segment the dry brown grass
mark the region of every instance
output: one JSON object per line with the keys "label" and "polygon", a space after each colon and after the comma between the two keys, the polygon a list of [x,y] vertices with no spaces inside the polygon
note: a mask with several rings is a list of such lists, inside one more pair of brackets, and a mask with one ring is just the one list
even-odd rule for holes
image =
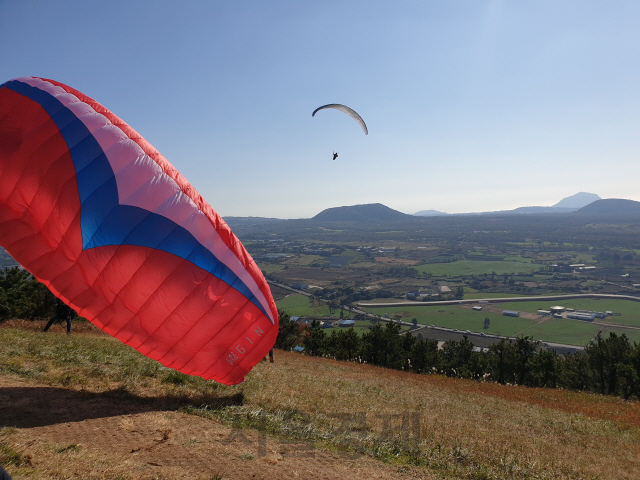
{"label": "dry brown grass", "polygon": [[[414,478],[523,479],[637,479],[640,468],[640,403],[609,397],[565,391],[516,387],[388,370],[367,365],[307,357],[292,353],[276,352],[276,364],[263,362],[254,368],[243,385],[232,387],[220,386],[196,379],[170,376],[163,370],[154,371],[149,362],[125,351],[121,360],[102,365],[89,362],[86,348],[119,351],[127,348],[95,333],[39,336],[34,333],[19,333],[20,324],[11,324],[12,345],[0,346],[4,378],[16,378],[25,384],[45,383],[72,391],[97,394],[117,390],[139,402],[161,403],[166,413],[153,416],[153,426],[135,417],[118,419],[120,432],[141,431],[141,424],[161,440],[171,421],[166,415],[191,416],[171,411],[176,409],[205,418],[198,420],[227,430],[232,423],[249,429],[247,435],[255,437],[258,430],[280,439],[292,438],[307,442],[321,452],[381,459],[410,473]],[[84,455],[98,462],[106,461],[96,453],[75,450],[73,436],[55,445],[48,443],[42,448],[63,467],[66,461]],[[402,426],[402,412],[420,414],[420,439],[414,442],[408,425]],[[47,358],[41,352],[54,355],[55,348],[41,343],[57,339],[69,346],[56,354],[60,358]],[[181,445],[199,446],[204,439],[191,437],[185,431]],[[145,377],[127,369],[130,361],[140,362],[140,367],[149,373]],[[356,413],[365,414],[366,424],[359,424],[356,417],[343,425],[344,419]],[[393,432],[383,428],[385,421],[390,422]],[[86,365],[77,365],[76,359],[87,361]],[[51,473],[40,478],[58,478]],[[154,478],[134,475],[129,478]]]}
{"label": "dry brown grass", "polygon": [[[290,353],[280,353],[277,365],[258,365],[243,389],[248,404],[302,410],[318,417],[328,418],[335,413],[367,412],[368,425],[374,435],[382,432],[382,419],[375,416],[419,411],[421,415],[422,449],[424,460],[439,469],[470,478],[591,478],[635,479],[640,468],[640,437],[640,404],[615,398],[563,391],[514,387],[434,376],[422,376],[357,364],[347,364],[326,359],[306,358]],[[400,418],[395,420],[396,434],[402,438],[403,432],[399,431]]]}

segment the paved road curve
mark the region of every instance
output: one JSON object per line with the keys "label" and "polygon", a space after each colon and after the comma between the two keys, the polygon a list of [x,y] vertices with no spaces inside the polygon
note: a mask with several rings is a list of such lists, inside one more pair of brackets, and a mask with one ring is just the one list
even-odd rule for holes
{"label": "paved road curve", "polygon": [[357,306],[370,308],[381,307],[420,306],[432,306],[477,303],[481,301],[489,303],[517,302],[543,300],[562,300],[580,298],[613,299],[618,300],[628,300],[640,302],[640,297],[628,295],[602,294],[570,294],[568,295],[534,296],[522,297],[488,298],[461,300],[430,301],[430,302],[409,301],[382,303],[365,303],[359,302]]}

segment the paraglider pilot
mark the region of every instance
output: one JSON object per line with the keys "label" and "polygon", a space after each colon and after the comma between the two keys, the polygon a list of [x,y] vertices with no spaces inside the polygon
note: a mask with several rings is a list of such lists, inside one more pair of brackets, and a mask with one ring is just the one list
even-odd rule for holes
{"label": "paraglider pilot", "polygon": [[69,334],[71,330],[71,323],[72,319],[76,317],[77,313],[63,302],[60,299],[56,298],[55,307],[55,312],[54,314],[45,327],[43,331],[46,332],[52,326],[55,321],[59,322],[66,321],[67,327],[67,334]]}

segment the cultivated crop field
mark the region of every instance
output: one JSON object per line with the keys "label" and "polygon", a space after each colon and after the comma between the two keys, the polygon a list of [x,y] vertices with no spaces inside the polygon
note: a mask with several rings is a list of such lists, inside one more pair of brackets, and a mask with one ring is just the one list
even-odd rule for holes
{"label": "cultivated crop field", "polygon": [[[409,321],[415,318],[420,325],[432,325],[464,331],[469,330],[473,332],[482,332],[489,334],[512,336],[523,330],[535,325],[535,322],[529,319],[514,317],[506,317],[501,314],[482,311],[478,312],[467,308],[461,308],[456,305],[445,305],[441,306],[429,306],[425,307],[417,306],[388,307],[378,308],[362,308],[379,316],[386,312],[390,319],[400,315],[404,321]],[[487,316],[490,320],[490,328],[484,329],[484,320]]]}
{"label": "cultivated crop field", "polygon": [[451,276],[461,276],[490,274],[494,273],[498,275],[508,274],[531,273],[540,270],[540,265],[522,261],[486,261],[464,260],[459,260],[454,262],[444,263],[427,264],[413,267],[421,273],[427,273],[439,277],[448,275]]}
{"label": "cultivated crop field", "polygon": [[276,301],[277,309],[285,311],[291,316],[297,316],[310,318],[321,317],[338,317],[340,311],[330,312],[329,307],[325,304],[314,305],[313,306],[308,296],[297,294],[291,294],[280,300]]}
{"label": "cultivated crop field", "polygon": [[474,291],[466,294],[467,290],[465,290],[464,299],[476,299],[497,298],[520,297],[525,295],[518,294],[500,293],[487,293]]}
{"label": "cultivated crop field", "polygon": [[40,323],[11,321],[0,325],[0,461],[16,479],[94,478],[99,479],[242,479],[247,478],[378,479],[635,479],[640,468],[640,403],[569,391],[517,387],[404,372],[277,351],[275,364],[260,363],[240,386],[227,387],[165,369],[128,347],[87,327],[69,336],[53,331],[43,335]]}
{"label": "cultivated crop field", "polygon": [[[547,321],[533,326],[529,329],[521,332],[522,335],[530,336],[538,340],[549,342],[573,345],[587,345],[597,334],[601,327],[590,323],[567,319],[550,319]],[[623,333],[635,335],[635,332],[624,331]],[[620,334],[621,330],[616,330],[616,333]],[[627,335],[633,340],[633,336]]]}

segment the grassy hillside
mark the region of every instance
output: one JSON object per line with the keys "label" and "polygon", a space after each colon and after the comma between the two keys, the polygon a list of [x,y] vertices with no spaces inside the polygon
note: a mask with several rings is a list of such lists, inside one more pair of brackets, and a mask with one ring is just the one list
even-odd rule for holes
{"label": "grassy hillside", "polygon": [[[421,375],[276,351],[276,364],[260,363],[241,386],[226,387],[166,369],[111,338],[89,331],[68,336],[56,333],[42,334],[36,326],[4,323],[0,329],[0,380],[53,386],[76,391],[100,393],[117,392],[121,396],[244,429],[250,437],[257,431],[267,433],[270,438],[295,440],[311,451],[334,452],[342,458],[373,458],[395,465],[410,478],[518,479],[531,478],[554,479],[635,479],[640,468],[640,403],[613,398],[558,390],[533,389],[445,378],[438,375]],[[28,444],[12,439],[29,434],[11,429],[10,412],[19,406],[1,404],[3,428],[0,432],[0,462],[9,462],[20,478],[50,478],[48,455],[54,456],[57,470],[73,469],[76,456],[43,452],[43,458],[35,458]],[[247,462],[257,454],[246,454]],[[129,475],[121,478],[149,478]]]}

